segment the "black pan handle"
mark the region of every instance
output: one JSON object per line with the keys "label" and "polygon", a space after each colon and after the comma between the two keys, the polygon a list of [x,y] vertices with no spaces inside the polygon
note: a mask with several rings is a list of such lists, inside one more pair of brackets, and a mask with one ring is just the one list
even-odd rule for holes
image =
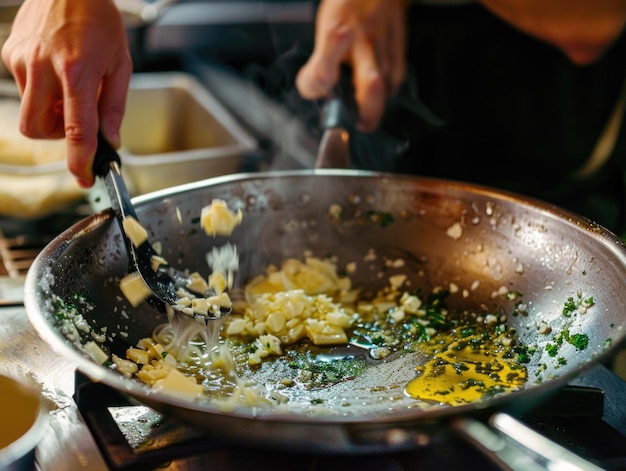
{"label": "black pan handle", "polygon": [[121,160],[119,154],[112,145],[108,142],[100,131],[97,132],[98,143],[92,166],[93,174],[99,177],[104,177],[109,171],[111,162],[116,162],[121,167]]}
{"label": "black pan handle", "polygon": [[323,130],[335,128],[343,128],[351,134],[358,119],[358,107],[356,103],[351,71],[348,66],[341,66],[339,80],[327,98],[322,109],[321,114],[320,123]]}

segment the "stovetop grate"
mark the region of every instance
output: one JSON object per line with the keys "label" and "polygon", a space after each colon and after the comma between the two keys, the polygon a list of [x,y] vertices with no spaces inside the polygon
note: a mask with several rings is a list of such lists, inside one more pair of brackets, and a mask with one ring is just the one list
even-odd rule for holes
{"label": "stovetop grate", "polygon": [[10,218],[0,218],[0,277],[8,277],[17,279],[25,276],[32,263],[41,250],[55,237],[74,223],[92,213],[91,209],[87,202],[79,202],[78,204],[70,206],[50,216],[35,220]]}
{"label": "stovetop grate", "polygon": [[0,229],[0,276],[7,276],[13,278],[19,278],[25,276],[35,258],[44,246],[51,240],[51,236],[21,235],[14,237],[7,237],[1,227]]}

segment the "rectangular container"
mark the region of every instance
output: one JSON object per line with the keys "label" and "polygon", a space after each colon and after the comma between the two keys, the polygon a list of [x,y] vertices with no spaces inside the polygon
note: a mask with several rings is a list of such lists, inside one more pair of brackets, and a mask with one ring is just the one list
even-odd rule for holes
{"label": "rectangular container", "polygon": [[[1,48],[9,35],[14,18],[22,2],[18,0],[0,0],[0,48]],[[0,60],[0,79],[10,78],[11,76],[3,62]]]}
{"label": "rectangular container", "polygon": [[122,147],[120,151],[123,171],[131,193],[137,195],[160,189],[224,174],[254,170],[258,162],[258,143],[194,76],[181,72],[135,73],[131,80],[125,115],[121,130]]}
{"label": "rectangular container", "polygon": [[85,198],[85,191],[81,189],[74,178],[67,169],[65,140],[47,140],[31,139],[21,134],[18,127],[20,100],[18,88],[13,80],[0,78],[0,217],[6,217],[22,219],[37,219],[45,217],[71,206]]}

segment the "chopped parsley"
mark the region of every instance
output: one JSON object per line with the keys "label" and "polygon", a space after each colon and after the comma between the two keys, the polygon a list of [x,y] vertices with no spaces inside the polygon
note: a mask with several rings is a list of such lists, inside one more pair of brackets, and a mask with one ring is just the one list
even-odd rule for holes
{"label": "chopped parsley", "polygon": [[574,334],[568,338],[568,342],[574,346],[577,350],[585,350],[588,346],[589,342],[589,338],[587,334]]}
{"label": "chopped parsley", "polygon": [[595,304],[592,296],[584,298],[579,294],[576,300],[574,297],[569,297],[565,303],[562,312],[565,317],[570,317],[577,312],[583,310],[583,311]]}
{"label": "chopped parsley", "polygon": [[577,305],[573,298],[574,297],[569,297],[567,301],[565,302],[562,313],[567,317],[571,316],[577,309]]}
{"label": "chopped parsley", "polygon": [[553,337],[553,343],[548,343],[545,348],[549,356],[556,357],[557,353],[564,342],[570,343],[572,345],[579,351],[585,350],[588,346],[589,342],[589,338],[587,334],[573,334],[572,336],[566,328]]}
{"label": "chopped parsley", "polygon": [[560,345],[555,343],[548,343],[546,346],[546,350],[549,356],[554,357],[557,355],[559,348]]}
{"label": "chopped parsley", "polygon": [[531,360],[531,354],[527,346],[523,345],[517,345],[514,349],[514,351],[517,355],[517,362],[521,364],[526,364],[530,362]]}
{"label": "chopped parsley", "polygon": [[310,389],[314,389],[353,379],[359,375],[366,368],[366,362],[363,358],[348,357],[327,361],[317,359],[309,352],[304,352],[293,357],[288,363],[289,368],[297,370],[303,385]]}

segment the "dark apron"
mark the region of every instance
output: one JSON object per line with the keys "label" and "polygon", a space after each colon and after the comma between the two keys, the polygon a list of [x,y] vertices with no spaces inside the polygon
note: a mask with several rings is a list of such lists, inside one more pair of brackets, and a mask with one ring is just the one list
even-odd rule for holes
{"label": "dark apron", "polygon": [[588,67],[575,66],[557,49],[514,29],[477,4],[441,7],[414,5],[409,14],[409,77],[401,93],[391,101],[379,131],[369,134],[357,134],[353,140],[353,166],[468,181],[517,192],[551,202],[581,214],[618,233],[624,232],[624,167],[626,160],[625,124],[623,119],[619,136],[605,162],[595,171],[583,178],[574,175],[588,160],[614,109],[626,77],[626,37],[624,33],[603,58]]}

